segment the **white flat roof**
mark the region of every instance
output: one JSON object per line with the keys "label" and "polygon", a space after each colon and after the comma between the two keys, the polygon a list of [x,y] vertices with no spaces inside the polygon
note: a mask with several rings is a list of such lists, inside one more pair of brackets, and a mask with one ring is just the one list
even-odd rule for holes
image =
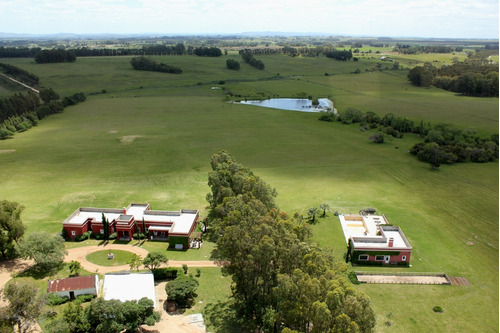
{"label": "white flat roof", "polygon": [[[98,211],[93,212],[89,211],[83,211],[79,210],[72,218],[65,221],[64,223],[80,225],[89,219],[98,221],[102,221],[102,215],[103,213]],[[120,215],[123,215],[120,213],[104,213],[105,217],[109,222],[110,222],[117,219]]]}
{"label": "white flat roof", "polygon": [[147,229],[150,231],[170,231],[172,227],[166,226],[152,226]]}
{"label": "white flat roof", "polygon": [[128,208],[120,209],[92,208],[79,208],[69,217],[64,222],[64,224],[71,224],[80,225],[89,219],[101,222],[103,213],[108,221],[111,222],[118,219],[122,215],[127,215],[134,216],[135,221],[139,223],[143,220],[150,222],[172,222],[173,224],[169,231],[176,234],[188,234],[196,220],[198,212],[197,210],[166,211],[146,210],[149,206],[146,204],[131,204]]}
{"label": "white flat roof", "polygon": [[[369,236],[377,236],[378,226],[381,225],[386,224],[386,220],[383,216],[375,215],[345,214],[340,214],[339,218],[344,234],[347,244],[350,237],[354,237]],[[352,220],[348,218],[355,218],[360,220]]]}
{"label": "white flat roof", "polygon": [[155,287],[152,273],[133,273],[131,274],[105,274],[103,289],[103,298],[106,300],[116,299],[122,301],[136,300],[137,301],[144,297],[151,299],[156,307]]}
{"label": "white flat roof", "polygon": [[389,248],[389,239],[393,238],[393,247],[411,249],[411,247],[406,238],[399,227],[384,226],[388,223],[384,216],[372,215],[356,215],[347,214],[349,215],[340,214],[339,218],[347,244],[350,238],[353,241],[355,248]]}
{"label": "white flat roof", "polygon": [[148,214],[148,211],[144,211],[144,216],[145,220],[149,221],[158,222],[173,222],[173,226],[170,230],[170,233],[183,234],[188,234],[196,218],[196,213],[182,213],[179,215],[164,215]]}

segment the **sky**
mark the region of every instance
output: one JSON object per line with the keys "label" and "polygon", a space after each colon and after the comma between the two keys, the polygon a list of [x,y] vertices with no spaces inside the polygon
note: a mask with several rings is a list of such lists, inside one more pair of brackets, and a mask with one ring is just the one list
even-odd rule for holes
{"label": "sky", "polygon": [[499,0],[301,0],[134,0],[0,0],[0,32],[36,34],[69,33],[85,34],[116,33],[124,34],[151,33],[163,35],[188,34],[225,34],[266,31],[281,32],[315,32],[336,35],[361,36],[463,38],[499,38]]}

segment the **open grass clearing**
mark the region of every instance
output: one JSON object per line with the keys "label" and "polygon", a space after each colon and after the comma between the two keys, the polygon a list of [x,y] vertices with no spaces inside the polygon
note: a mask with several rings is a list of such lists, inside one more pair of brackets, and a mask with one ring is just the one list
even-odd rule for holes
{"label": "open grass clearing", "polygon": [[[105,250],[101,251],[97,251],[89,254],[86,257],[87,260],[95,264],[102,266],[118,266],[128,264],[133,257],[134,257],[134,253],[128,251],[118,250]],[[107,255],[111,253],[113,254],[113,258],[109,259]]]}

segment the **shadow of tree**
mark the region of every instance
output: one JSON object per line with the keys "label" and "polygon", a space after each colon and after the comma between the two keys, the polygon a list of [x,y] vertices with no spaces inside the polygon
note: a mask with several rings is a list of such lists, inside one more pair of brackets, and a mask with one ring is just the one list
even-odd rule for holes
{"label": "shadow of tree", "polygon": [[252,332],[249,323],[237,315],[234,304],[231,300],[226,301],[220,301],[214,304],[207,304],[203,312],[203,314],[207,327],[210,326],[208,331],[214,331],[222,333],[231,333]]}
{"label": "shadow of tree", "polygon": [[15,276],[20,277],[30,277],[37,280],[45,278],[56,274],[60,270],[64,268],[65,263],[62,262],[54,265],[34,265],[20,272]]}

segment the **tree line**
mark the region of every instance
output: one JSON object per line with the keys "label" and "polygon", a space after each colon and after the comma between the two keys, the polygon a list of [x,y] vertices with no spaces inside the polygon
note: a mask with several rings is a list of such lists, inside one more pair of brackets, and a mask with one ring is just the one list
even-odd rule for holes
{"label": "tree line", "polygon": [[32,127],[37,125],[40,120],[51,114],[60,113],[68,106],[77,104],[86,100],[84,93],[76,93],[70,96],[66,96],[61,100],[59,95],[55,91],[50,88],[44,88],[40,90],[40,96],[30,90],[26,94],[18,93],[8,97],[0,98],[0,139],[5,139],[13,136],[17,132],[22,132],[27,130]]}
{"label": "tree line", "polygon": [[379,134],[370,136],[370,140],[379,143],[384,143],[383,133],[399,139],[403,137],[403,133],[410,133],[419,135],[424,141],[412,146],[410,153],[422,161],[430,163],[433,168],[437,168],[442,164],[449,164],[467,162],[483,163],[496,160],[499,155],[499,144],[498,133],[487,137],[481,137],[473,130],[459,129],[449,125],[440,124],[432,125],[428,122],[421,121],[417,123],[412,120],[389,113],[381,117],[371,111],[364,113],[357,109],[349,108],[338,112],[338,116],[331,112],[325,112],[318,119],[324,121],[338,121],[345,124],[360,123],[362,130],[379,129]]}
{"label": "tree line", "polygon": [[36,88],[39,84],[39,77],[23,69],[13,65],[2,63],[0,63],[0,71],[9,76],[15,79],[28,85]]}
{"label": "tree line", "polygon": [[458,46],[454,47],[442,45],[424,46],[397,43],[393,50],[395,52],[406,54],[429,53],[441,53],[462,52],[464,47]]}
{"label": "tree line", "polygon": [[53,63],[72,62],[76,62],[76,57],[75,52],[58,49],[53,49],[51,50],[43,50],[39,52],[35,55],[35,62],[40,64],[43,63]]}
{"label": "tree line", "polygon": [[212,254],[214,258],[225,262],[223,270],[232,277],[232,298],[239,318],[244,318],[251,330],[269,332],[371,332],[375,324],[375,316],[368,297],[362,293],[355,292],[346,278],[346,264],[342,262],[335,262],[330,254],[322,249],[312,241],[310,224],[299,214],[290,216],[276,207],[275,200],[277,192],[249,169],[240,164],[228,152],[222,151],[212,156],[208,184],[211,190],[207,195],[209,210],[207,222],[210,237],[216,241],[216,247]]}
{"label": "tree line", "polygon": [[71,48],[66,50],[58,49],[43,50],[38,47],[31,48],[23,47],[0,47],[0,58],[35,58],[37,63],[58,62],[71,62],[76,60],[76,57],[101,56],[145,55],[186,55],[209,56],[222,56],[222,50],[217,47],[194,47],[192,44],[187,46],[183,43],[178,43],[174,45],[157,44],[149,45],[144,45],[140,48],[91,48],[87,47]]}
{"label": "tree line", "polygon": [[158,63],[150,57],[142,56],[132,58],[130,63],[135,70],[140,70],[153,71],[169,73],[178,74],[182,74],[182,69],[179,67],[169,65],[162,63]]}
{"label": "tree line", "polygon": [[492,97],[499,97],[499,72],[498,65],[484,63],[477,61],[466,61],[462,62],[457,62],[452,65],[444,65],[439,69],[427,62],[422,66],[417,66],[411,69],[407,76],[411,83],[417,86],[426,87],[432,85],[436,87],[469,96]]}
{"label": "tree line", "polygon": [[264,63],[260,60],[255,59],[253,56],[252,50],[248,49],[243,49],[245,50],[240,50],[239,53],[242,57],[243,61],[251,66],[256,68],[262,71],[265,67]]}

